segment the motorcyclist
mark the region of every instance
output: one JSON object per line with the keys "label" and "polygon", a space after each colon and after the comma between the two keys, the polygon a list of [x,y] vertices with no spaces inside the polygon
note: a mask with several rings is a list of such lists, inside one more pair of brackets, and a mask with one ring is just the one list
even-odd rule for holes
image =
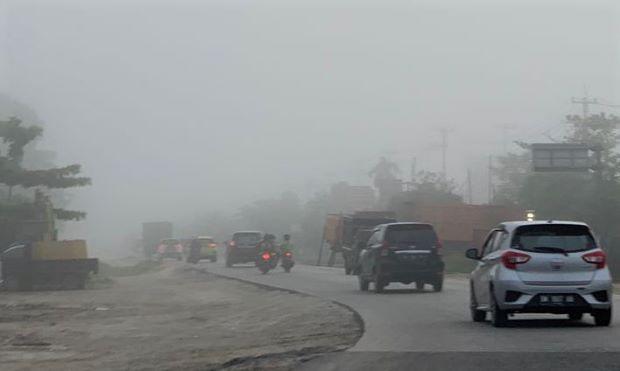
{"label": "motorcyclist", "polygon": [[[273,267],[277,266],[279,258],[279,250],[275,242],[275,236],[271,234],[266,234],[256,247],[257,257],[257,261],[260,261],[260,257],[263,253],[268,252],[272,254],[272,259],[270,259],[270,265]],[[275,254],[275,257],[273,257],[273,254]]]}
{"label": "motorcyclist", "polygon": [[265,234],[262,240],[257,244],[256,249],[258,253],[261,253],[266,251],[271,252],[278,252],[277,245],[276,247],[275,240],[275,236],[271,234]]}
{"label": "motorcyclist", "polygon": [[293,253],[294,247],[293,243],[291,241],[291,236],[288,234],[284,234],[283,237],[283,241],[281,245],[280,244],[280,249],[282,254],[289,252]]}

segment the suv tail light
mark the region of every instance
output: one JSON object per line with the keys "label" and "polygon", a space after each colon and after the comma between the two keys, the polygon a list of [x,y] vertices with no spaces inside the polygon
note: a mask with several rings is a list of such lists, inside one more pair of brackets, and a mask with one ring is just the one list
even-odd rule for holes
{"label": "suv tail light", "polygon": [[506,251],[501,257],[501,261],[504,266],[508,269],[516,269],[518,264],[523,264],[527,262],[531,259],[530,255],[524,253],[513,251]]}
{"label": "suv tail light", "polygon": [[433,253],[437,255],[442,256],[443,242],[442,244],[441,240],[437,239],[434,246],[435,248]]}
{"label": "suv tail light", "polygon": [[229,247],[235,247],[236,244],[234,240],[231,240],[229,243]]}
{"label": "suv tail light", "polygon": [[606,264],[606,255],[603,251],[599,250],[594,252],[593,252],[582,255],[582,258],[585,262],[596,265],[596,269],[601,269],[605,268]]}

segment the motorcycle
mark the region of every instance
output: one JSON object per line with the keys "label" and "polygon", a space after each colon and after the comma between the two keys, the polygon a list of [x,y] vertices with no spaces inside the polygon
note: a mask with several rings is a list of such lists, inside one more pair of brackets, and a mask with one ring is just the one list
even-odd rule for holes
{"label": "motorcycle", "polygon": [[285,272],[289,273],[291,269],[294,265],[295,263],[293,259],[292,252],[288,251],[285,251],[282,257],[281,266],[284,268]]}
{"label": "motorcycle", "polygon": [[276,252],[270,251],[264,251],[259,254],[256,261],[256,265],[260,271],[265,275],[269,270],[273,269],[277,266],[278,258]]}

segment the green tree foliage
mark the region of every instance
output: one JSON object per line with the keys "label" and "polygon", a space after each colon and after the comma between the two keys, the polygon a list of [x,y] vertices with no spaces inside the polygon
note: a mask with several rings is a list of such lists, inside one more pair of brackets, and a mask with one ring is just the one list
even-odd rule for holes
{"label": "green tree foliage", "polygon": [[526,145],[521,153],[511,154],[498,158],[498,164],[494,170],[494,175],[499,182],[494,201],[498,204],[511,204],[527,209],[535,209],[538,219],[556,219],[581,220],[590,224],[605,242],[620,241],[620,227],[617,223],[620,218],[620,162],[616,147],[618,136],[617,130],[620,120],[614,115],[596,114],[583,119],[579,116],[566,116],[569,129],[565,139],[566,143],[582,143],[601,150],[601,162],[599,172],[581,173],[536,173],[531,170],[530,154]]}
{"label": "green tree foliage", "polygon": [[[62,189],[87,185],[91,183],[90,178],[78,176],[81,171],[80,165],[76,164],[55,168],[31,170],[23,167],[22,163],[27,145],[42,135],[43,131],[41,127],[33,125],[27,126],[22,125],[22,121],[14,116],[5,121],[0,121],[0,138],[5,145],[5,150],[0,152],[0,183],[9,188],[7,194],[10,202],[13,187],[19,187],[23,189],[28,189],[38,187],[49,189]],[[85,213],[77,211],[54,209],[58,219],[80,219],[84,217]]]}
{"label": "green tree foliage", "polygon": [[301,206],[300,201],[297,195],[291,192],[285,192],[278,198],[261,199],[242,207],[238,212],[238,216],[246,227],[260,230],[264,232],[277,234],[290,233],[294,225],[298,225],[301,215]]}
{"label": "green tree foliage", "polygon": [[616,148],[619,136],[617,131],[620,124],[620,118],[614,115],[601,114],[591,115],[584,119],[581,116],[573,115],[566,116],[567,122],[570,126],[570,131],[566,138],[567,142],[587,144],[593,148],[598,148],[601,153],[601,175],[604,179],[611,180],[617,180],[620,170],[620,156],[616,150]]}

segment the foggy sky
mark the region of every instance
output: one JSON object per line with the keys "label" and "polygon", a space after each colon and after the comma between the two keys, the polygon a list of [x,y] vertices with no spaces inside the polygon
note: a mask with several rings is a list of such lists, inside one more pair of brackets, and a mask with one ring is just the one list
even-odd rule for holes
{"label": "foggy sky", "polygon": [[101,248],[117,245],[120,236],[138,232],[140,223],[146,220],[186,220],[202,210],[229,210],[259,197],[274,196],[290,188],[305,197],[338,180],[369,184],[367,172],[377,158],[384,154],[398,161],[406,178],[411,158],[416,157],[419,170],[440,171],[439,127],[449,127],[448,175],[463,183],[467,167],[473,169],[476,202],[486,202],[486,161],[488,154],[500,154],[504,147],[501,125],[511,125],[509,140],[546,141],[545,133],[560,139],[564,114],[581,112],[569,99],[584,94],[584,84],[591,95],[619,104],[618,10],[613,1],[534,1],[474,2],[454,1],[119,1],[1,0],[0,90],[35,109],[47,127],[42,147],[56,150],[60,163],[82,162],[86,174],[93,177],[93,186],[75,191],[72,207],[89,211],[88,221],[76,224],[70,232]]}

